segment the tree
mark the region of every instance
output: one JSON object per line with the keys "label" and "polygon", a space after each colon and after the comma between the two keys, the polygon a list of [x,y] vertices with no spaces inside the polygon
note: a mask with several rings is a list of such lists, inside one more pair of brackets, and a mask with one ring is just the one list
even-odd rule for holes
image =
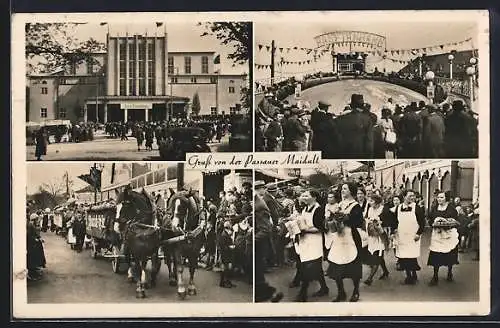
{"label": "tree", "polygon": [[201,34],[202,37],[207,36],[215,36],[224,45],[230,45],[234,49],[232,53],[228,54],[227,58],[233,61],[233,65],[249,63],[249,70],[247,82],[247,87],[242,88],[241,92],[242,96],[242,107],[249,109],[253,108],[252,104],[253,98],[251,84],[253,80],[253,75],[252,71],[253,63],[252,49],[253,45],[252,24],[251,22],[213,22],[209,23],[198,23],[199,26],[204,25],[206,31]]}
{"label": "tree", "polygon": [[199,97],[198,92],[196,92],[193,97],[192,106],[192,111],[193,115],[198,116],[201,110],[200,100]]}
{"label": "tree", "polygon": [[85,61],[94,59],[90,56],[93,52],[106,50],[104,44],[92,38],[82,41],[71,35],[71,31],[77,26],[86,23],[27,23],[25,26],[25,42],[26,40],[25,54],[28,72],[51,72],[70,64],[78,64]]}

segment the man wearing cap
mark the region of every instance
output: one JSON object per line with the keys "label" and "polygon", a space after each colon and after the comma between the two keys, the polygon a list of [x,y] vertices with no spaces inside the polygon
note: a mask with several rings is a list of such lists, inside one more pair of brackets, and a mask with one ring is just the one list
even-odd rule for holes
{"label": "man wearing cap", "polygon": [[254,269],[255,275],[255,302],[264,302],[270,300],[273,302],[279,302],[283,297],[283,293],[276,293],[276,288],[269,285],[265,279],[265,259],[269,258],[269,253],[272,251],[271,234],[273,227],[269,209],[266,204],[261,195],[263,195],[265,183],[259,180],[254,183],[256,194],[254,198],[254,213],[255,231],[254,235],[255,247],[255,265]]}
{"label": "man wearing cap", "polygon": [[440,158],[444,157],[444,137],[445,129],[444,120],[442,116],[438,113],[438,109],[436,105],[430,104],[427,108],[428,115],[423,126],[423,156],[426,158]]}
{"label": "man wearing cap", "polygon": [[347,111],[337,119],[339,128],[339,132],[342,137],[341,152],[339,158],[373,158],[373,127],[374,125],[371,117],[366,112],[364,105],[364,99],[362,94],[353,94],[351,97],[350,110]]}
{"label": "man wearing cap", "polygon": [[400,133],[401,149],[400,158],[422,158],[422,152],[421,150],[422,146],[422,118],[417,114],[418,108],[416,102],[411,102],[410,106],[404,114],[401,120],[400,125]]}
{"label": "man wearing cap", "polygon": [[475,120],[465,113],[464,103],[460,100],[457,100],[452,103],[452,111],[445,119],[445,143],[446,157],[453,158],[473,158],[477,157],[477,124]]}
{"label": "man wearing cap", "polygon": [[322,158],[337,158],[340,142],[340,136],[337,125],[332,116],[328,115],[327,111],[331,105],[324,101],[318,101],[318,107],[312,111],[310,124],[312,131],[312,151],[322,151]]}

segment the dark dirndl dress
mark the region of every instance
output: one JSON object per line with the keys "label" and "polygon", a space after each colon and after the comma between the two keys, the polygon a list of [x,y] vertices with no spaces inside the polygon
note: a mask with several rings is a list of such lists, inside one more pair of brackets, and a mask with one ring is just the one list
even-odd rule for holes
{"label": "dark dirndl dress", "polygon": [[361,238],[356,228],[351,228],[352,236],[357,247],[358,253],[357,257],[351,262],[346,264],[338,264],[328,261],[329,265],[327,271],[327,276],[334,280],[341,280],[347,278],[355,280],[362,278],[362,257]]}
{"label": "dark dirndl dress", "polygon": [[459,264],[458,257],[458,246],[454,248],[454,249],[447,253],[443,253],[432,251],[430,251],[427,263],[428,266],[433,266],[437,267],[444,266],[449,266]]}
{"label": "dark dirndl dress", "polygon": [[384,250],[380,251],[378,250],[373,253],[373,254],[369,252],[368,247],[364,247],[363,249],[362,247],[361,253],[362,263],[366,265],[372,266],[373,265],[380,265],[382,261],[384,254]]}
{"label": "dark dirndl dress", "polygon": [[418,259],[416,258],[400,258],[399,260],[401,271],[409,270],[410,271],[419,271],[422,269],[421,268],[418,263]]}
{"label": "dark dirndl dress", "polygon": [[319,258],[314,260],[299,263],[300,267],[299,270],[301,279],[304,281],[311,281],[318,280],[324,275],[323,270],[322,264],[323,258]]}

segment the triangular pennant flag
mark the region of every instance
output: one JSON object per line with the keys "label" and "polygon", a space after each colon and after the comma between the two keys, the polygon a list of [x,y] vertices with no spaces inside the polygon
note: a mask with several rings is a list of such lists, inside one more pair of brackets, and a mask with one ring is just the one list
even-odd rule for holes
{"label": "triangular pennant flag", "polygon": [[263,45],[261,44],[258,45],[259,51],[262,49]]}
{"label": "triangular pennant flag", "polygon": [[287,48],[287,53],[289,53],[291,49],[289,48]]}
{"label": "triangular pennant flag", "polygon": [[307,60],[307,64],[310,64],[310,60]]}
{"label": "triangular pennant flag", "polygon": [[440,45],[441,50],[443,50],[444,46],[445,45]]}
{"label": "triangular pennant flag", "polygon": [[283,48],[279,48],[280,52],[283,52]]}
{"label": "triangular pennant flag", "polygon": [[267,45],[266,48],[267,51],[270,51],[270,46]]}
{"label": "triangular pennant flag", "polygon": [[296,46],[292,49],[297,50],[299,48]]}

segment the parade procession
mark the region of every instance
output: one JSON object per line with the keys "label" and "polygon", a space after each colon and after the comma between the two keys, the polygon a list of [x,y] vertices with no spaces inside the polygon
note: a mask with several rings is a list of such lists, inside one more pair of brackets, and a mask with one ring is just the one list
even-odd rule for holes
{"label": "parade procession", "polygon": [[[62,178],[44,182],[32,187],[35,191],[29,198],[26,211],[27,219],[28,298],[35,302],[88,302],[102,299],[101,291],[106,290],[104,298],[111,302],[117,297],[133,297],[134,287],[127,288],[127,281],[135,283],[135,297],[167,302],[178,301],[221,301],[248,302],[252,300],[253,264],[252,176],[250,171],[229,172],[225,171],[205,172],[184,170],[183,165],[125,164],[97,164],[91,165],[67,165],[66,172]],[[87,185],[79,190],[73,190],[74,178]],[[28,174],[39,174],[36,168]],[[80,170],[80,175],[71,176]]]}
{"label": "parade procession", "polygon": [[[401,161],[371,162],[338,161],[313,169],[282,169],[277,172],[256,172],[255,191],[255,302],[283,300],[289,302],[319,302],[398,301],[409,300],[422,302],[431,300],[468,301],[478,298],[479,222],[478,168],[473,162],[443,161],[437,163],[422,161],[411,163]],[[457,180],[451,182],[451,173]]]}

